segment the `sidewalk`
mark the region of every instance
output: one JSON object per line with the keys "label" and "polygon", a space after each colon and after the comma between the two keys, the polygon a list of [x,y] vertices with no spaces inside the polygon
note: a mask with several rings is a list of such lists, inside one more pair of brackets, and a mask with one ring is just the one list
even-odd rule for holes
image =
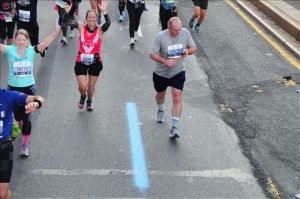
{"label": "sidewalk", "polygon": [[251,0],[247,1],[241,0],[236,0],[236,3],[248,14],[261,26],[269,33],[291,53],[299,59],[300,59],[300,1],[296,0]]}

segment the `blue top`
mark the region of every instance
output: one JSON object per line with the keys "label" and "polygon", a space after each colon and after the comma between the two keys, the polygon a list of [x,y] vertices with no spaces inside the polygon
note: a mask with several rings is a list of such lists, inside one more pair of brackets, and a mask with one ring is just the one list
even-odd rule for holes
{"label": "blue top", "polygon": [[169,10],[175,7],[175,0],[160,0],[160,2],[162,6],[164,9]]}
{"label": "blue top", "polygon": [[33,61],[36,54],[34,47],[30,46],[26,48],[25,54],[24,57],[19,57],[16,46],[5,46],[6,48],[6,53],[8,61],[8,65],[9,69],[8,73],[8,84],[9,86],[18,87],[27,87],[35,84],[35,81],[33,75]]}
{"label": "blue top", "polygon": [[15,106],[25,106],[28,95],[15,91],[10,91],[3,89],[0,88],[0,141],[6,140],[10,137],[12,129],[13,119],[12,113]]}

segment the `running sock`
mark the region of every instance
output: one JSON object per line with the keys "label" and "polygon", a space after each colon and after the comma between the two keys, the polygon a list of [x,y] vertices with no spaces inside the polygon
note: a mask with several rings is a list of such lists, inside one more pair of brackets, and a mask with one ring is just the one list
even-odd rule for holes
{"label": "running sock", "polygon": [[134,38],[130,38],[130,44],[134,43]]}
{"label": "running sock", "polygon": [[172,127],[176,127],[176,129],[180,118],[178,117],[172,117]]}
{"label": "running sock", "polygon": [[30,135],[23,135],[23,144],[26,145],[28,144]]}
{"label": "running sock", "polygon": [[138,39],[138,32],[136,30],[134,33],[134,41],[137,41]]}
{"label": "running sock", "polygon": [[164,104],[160,104],[162,105],[158,105],[158,110],[160,111],[164,111]]}

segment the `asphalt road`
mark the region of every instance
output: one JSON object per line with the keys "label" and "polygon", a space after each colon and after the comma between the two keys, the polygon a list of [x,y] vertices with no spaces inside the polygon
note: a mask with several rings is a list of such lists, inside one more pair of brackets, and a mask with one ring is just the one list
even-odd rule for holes
{"label": "asphalt road", "polygon": [[[172,143],[168,138],[170,123],[171,100],[169,95],[166,104],[167,115],[165,124],[157,124],[154,120],[157,109],[154,98],[154,91],[151,78],[154,64],[148,57],[149,52],[154,36],[161,29],[158,20],[158,2],[150,0],[147,4],[148,11],[142,15],[142,28],[144,37],[139,39],[134,50],[129,49],[128,21],[122,24],[117,22],[118,17],[117,2],[109,0],[109,12],[113,22],[111,27],[104,37],[102,52],[104,69],[97,84],[94,101],[95,111],[91,113],[77,109],[76,105],[79,97],[73,69],[75,57],[78,50],[78,38],[70,39],[68,46],[62,47],[58,40],[53,43],[44,59],[37,56],[35,73],[39,94],[46,98],[47,103],[39,112],[34,114],[33,134],[30,144],[30,156],[27,160],[18,158],[19,142],[15,142],[15,162],[11,186],[15,198],[206,198],[264,198],[271,195],[267,189],[265,179],[270,175],[285,197],[299,190],[299,156],[297,152],[299,133],[297,126],[299,119],[299,95],[295,91],[295,87],[287,87],[275,82],[287,74],[291,75],[297,80],[299,72],[295,69],[267,44],[223,1],[211,3],[207,17],[200,34],[193,34],[199,49],[197,56],[191,56],[186,59],[187,77],[184,94],[183,112],[179,126],[182,138]],[[50,1],[39,1],[39,21],[42,39],[54,29],[54,22],[57,15],[52,9],[54,3]],[[132,140],[128,124],[129,114],[126,108],[129,104],[136,104],[138,120],[136,124],[141,134],[140,151],[132,147],[140,140]],[[145,168],[135,169],[134,151],[143,152]],[[180,4],[180,17],[186,22],[192,9],[191,4]],[[1,54],[1,86],[5,87],[7,79],[6,62]],[[85,0],[80,6],[79,20],[83,21],[85,13],[90,4]],[[234,113],[221,113],[219,104],[224,104],[232,109]],[[260,93],[253,91],[252,85],[258,85],[264,91]]]}
{"label": "asphalt road", "polygon": [[[269,197],[282,198],[293,198],[295,193],[300,193],[299,152],[300,133],[299,129],[300,111],[300,101],[298,92],[300,79],[299,71],[275,50],[252,28],[243,20],[239,16],[225,1],[210,1],[209,10],[205,23],[200,34],[193,34],[194,38],[198,41],[199,49],[197,57],[199,61],[199,66],[204,69],[209,78],[209,84],[214,94],[214,102],[231,108],[233,112],[223,112],[222,117],[235,131],[239,139],[243,152],[250,161],[255,175]],[[191,8],[182,0],[179,7],[186,24],[191,16],[187,13]],[[284,84],[283,80],[284,76],[292,76],[291,84]]]}

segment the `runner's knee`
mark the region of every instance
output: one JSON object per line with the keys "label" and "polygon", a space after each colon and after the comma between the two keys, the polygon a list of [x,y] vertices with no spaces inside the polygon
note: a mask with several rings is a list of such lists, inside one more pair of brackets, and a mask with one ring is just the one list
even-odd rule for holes
{"label": "runner's knee", "polygon": [[181,92],[173,92],[172,96],[173,94],[173,103],[176,104],[181,103],[181,95],[182,97]]}
{"label": "runner's knee", "polygon": [[9,191],[8,186],[1,185],[1,182],[0,184],[0,199],[7,199],[9,195]]}
{"label": "runner's knee", "polygon": [[166,92],[158,92],[157,94],[157,98],[160,99],[164,99],[166,94]]}

